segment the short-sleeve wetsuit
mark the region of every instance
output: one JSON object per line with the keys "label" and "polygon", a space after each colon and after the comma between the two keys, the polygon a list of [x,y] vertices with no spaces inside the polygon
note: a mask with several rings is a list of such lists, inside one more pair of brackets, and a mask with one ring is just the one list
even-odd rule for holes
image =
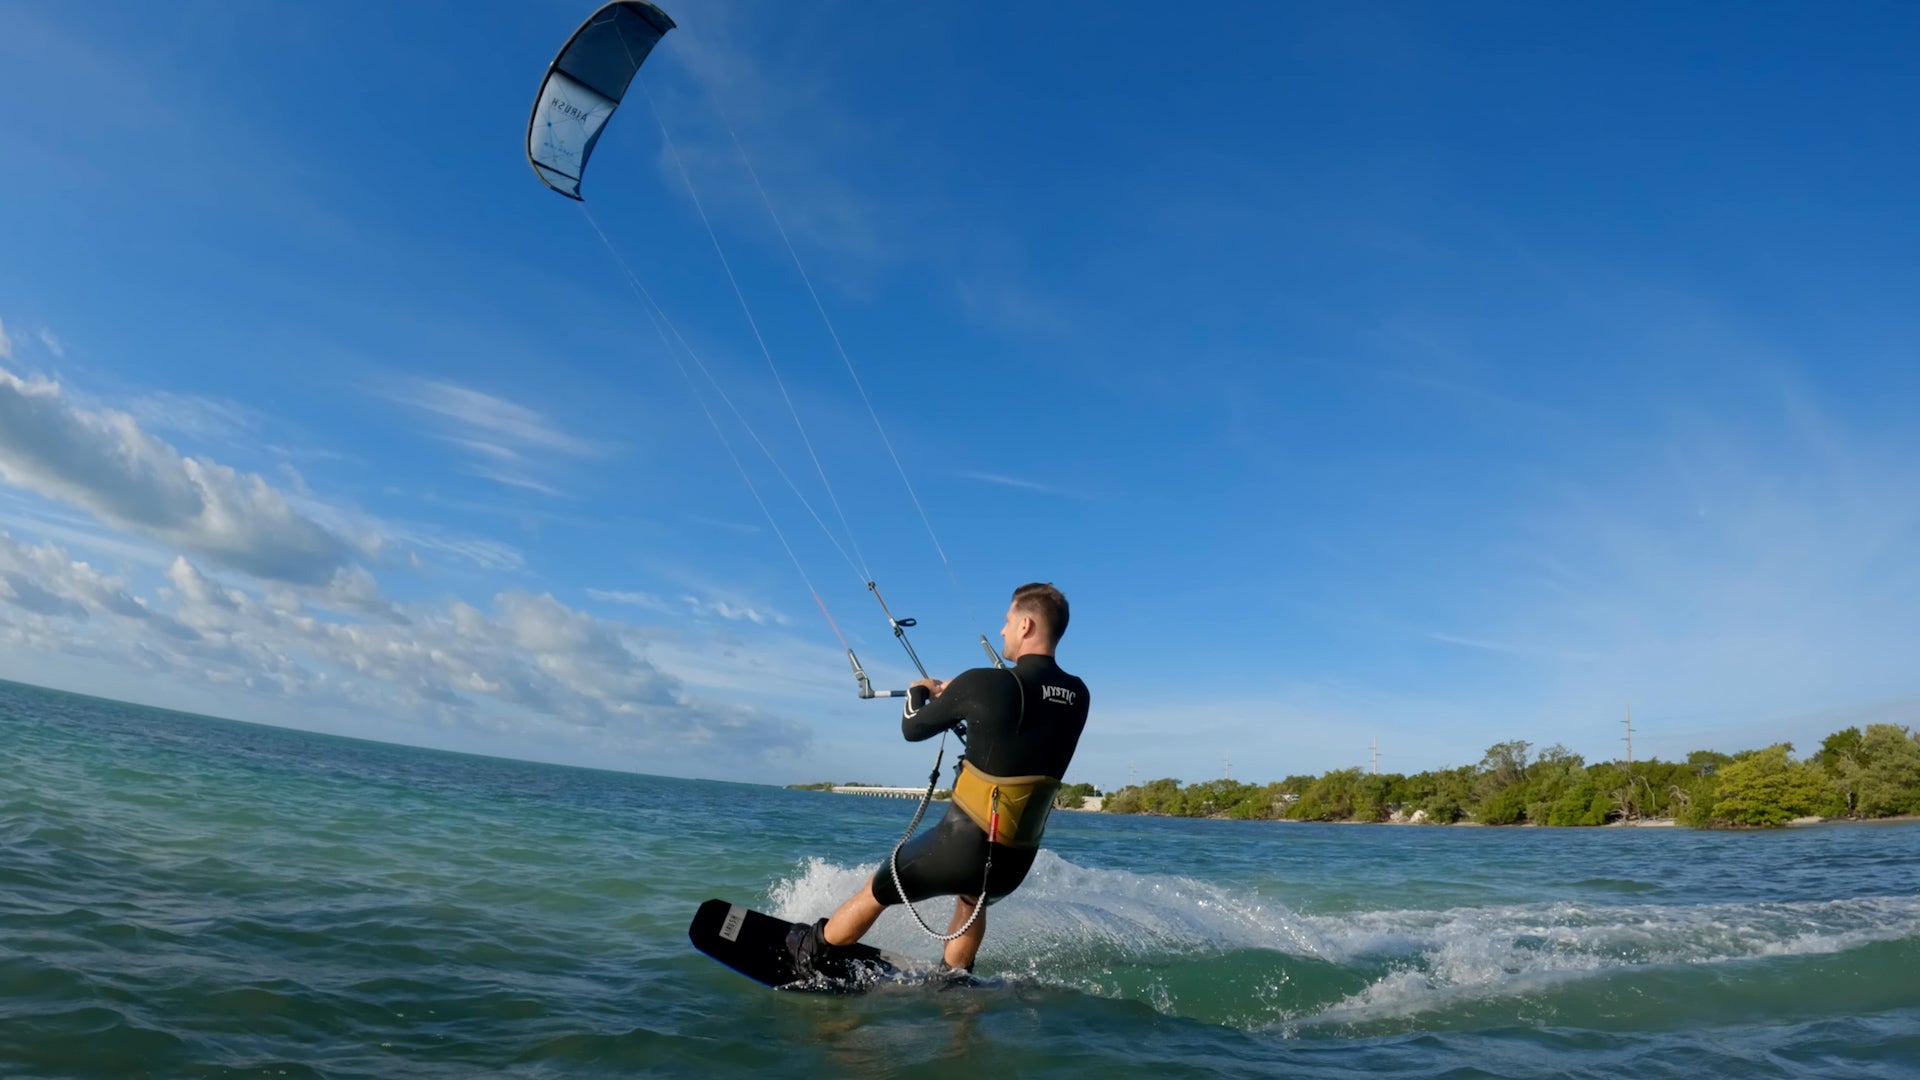
{"label": "short-sleeve wetsuit", "polygon": [[[902,721],[903,736],[910,741],[924,741],[964,720],[967,726],[967,759],[975,768],[996,776],[1043,775],[1063,780],[1088,717],[1089,694],[1084,682],[1060,668],[1052,656],[1029,654],[1020,658],[1011,669],[971,668],[947,683],[941,695],[914,709],[911,697]],[[987,853],[991,845],[993,862],[986,888],[989,904],[1008,895],[1024,880],[1039,850],[989,842],[986,832],[955,803],[936,827],[922,832],[901,846],[897,860],[900,882],[909,901],[944,895],[975,895],[981,891]],[[885,860],[872,880],[873,895],[885,906],[902,902]]]}

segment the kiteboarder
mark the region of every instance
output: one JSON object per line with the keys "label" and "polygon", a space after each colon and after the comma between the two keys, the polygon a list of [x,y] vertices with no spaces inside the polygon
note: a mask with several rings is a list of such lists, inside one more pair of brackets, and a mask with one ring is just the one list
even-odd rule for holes
{"label": "kiteboarder", "polygon": [[[942,895],[957,896],[953,928],[944,936],[920,924],[945,943],[944,960],[955,970],[970,970],[985,931],[984,908],[1016,889],[1033,864],[1049,810],[1086,722],[1088,699],[1085,683],[1059,668],[1052,656],[1067,623],[1067,600],[1052,584],[1035,583],[1016,589],[1002,634],[1008,667],[995,658],[995,666],[966,671],[947,684],[925,677],[909,691],[874,692],[850,647],[847,657],[865,698],[906,694],[902,731],[910,742],[970,727],[970,745],[954,784],[953,805],[939,825],[895,847],[885,869],[829,918],[786,931],[790,923],[716,900],[703,904],[688,932],[699,948],[768,985],[791,985],[788,959],[805,975],[825,974],[827,983],[845,982],[825,969],[846,970],[849,960],[884,966],[893,963],[877,950],[856,944],[887,906]],[[548,189],[584,204],[582,185],[589,157],[650,53],[677,24],[648,0],[610,0],[582,22],[548,66],[528,118],[526,160]],[[585,218],[618,262],[668,347],[685,341],[588,211]],[[892,629],[922,674],[926,674],[903,631],[913,623],[887,613]],[[765,503],[755,496],[803,580],[808,576]],[[736,280],[733,287],[757,339],[760,331]],[[700,214],[724,266],[719,238],[703,208]],[[838,637],[839,629],[817,590],[813,596]],[[659,121],[667,152],[679,162],[664,120]],[[814,300],[838,348],[839,338],[816,294]],[[714,376],[689,348],[687,355],[711,384]],[[700,197],[684,167],[680,169],[697,209]],[[902,467],[900,476],[916,506],[920,504]],[[814,286],[788,244],[810,292]],[[879,414],[866,402],[884,443]],[[761,349],[771,369],[775,364],[762,339]],[[763,440],[753,437],[781,473]],[[918,827],[925,800],[908,831]]]}
{"label": "kiteboarder", "polygon": [[965,722],[968,744],[946,816],[936,825],[900,845],[872,879],[828,917],[795,928],[786,943],[798,969],[811,972],[829,947],[857,943],[887,907],[947,894],[957,897],[942,958],[947,969],[971,972],[986,928],[981,892],[988,906],[1017,889],[1037,856],[1045,822],[1088,717],[1089,695],[1086,684],[1057,665],[1054,654],[1070,617],[1067,599],[1052,583],[1031,583],[1014,590],[1002,632],[1004,658],[1013,666],[971,668],[947,683],[927,677],[911,685],[902,719],[903,737],[917,743]]}

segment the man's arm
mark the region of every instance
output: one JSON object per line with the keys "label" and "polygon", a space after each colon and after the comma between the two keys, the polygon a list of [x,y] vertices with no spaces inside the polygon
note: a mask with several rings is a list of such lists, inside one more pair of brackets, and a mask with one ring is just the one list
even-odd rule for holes
{"label": "man's arm", "polygon": [[[966,719],[978,706],[982,669],[971,669],[947,683],[937,696],[927,699],[910,689],[903,713],[902,729],[905,740],[917,742],[928,739]],[[922,698],[917,706],[915,698]]]}

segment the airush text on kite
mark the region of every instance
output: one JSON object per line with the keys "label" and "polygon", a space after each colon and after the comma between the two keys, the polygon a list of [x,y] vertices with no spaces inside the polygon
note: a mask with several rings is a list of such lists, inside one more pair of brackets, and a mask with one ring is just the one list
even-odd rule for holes
{"label": "airush text on kite", "polygon": [[[616,0],[601,7],[576,29],[549,65],[529,117],[526,151],[529,164],[545,186],[580,203],[587,220],[620,268],[747,487],[847,655],[861,698],[906,697],[905,690],[876,691],[775,517],[741,461],[693,372],[697,371],[713,395],[730,411],[881,607],[890,628],[923,679],[928,674],[905,632],[916,621],[894,617],[866,566],[851,527],[783,381],[668,129],[641,80],[642,93],[709,237],[852,549],[852,554],[795,483],[609,239],[586,206],[581,190],[589,157],[653,49],[676,24],[662,9],[644,0]],[[969,617],[975,618],[931,523],[799,257],[739,139],[729,125],[729,134],[821,317],[836,350],[856,387]],[[994,666],[1006,666],[984,633],[979,641]],[[570,96],[598,97],[605,103],[588,109],[572,104]]]}

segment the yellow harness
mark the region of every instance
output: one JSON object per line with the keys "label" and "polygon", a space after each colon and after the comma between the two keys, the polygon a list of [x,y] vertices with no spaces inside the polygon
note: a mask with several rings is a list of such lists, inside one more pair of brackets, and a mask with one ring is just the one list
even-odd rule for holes
{"label": "yellow harness", "polygon": [[1038,848],[1057,791],[1062,787],[1063,780],[1043,775],[1000,777],[985,773],[963,759],[951,798],[995,843],[1022,848]]}

